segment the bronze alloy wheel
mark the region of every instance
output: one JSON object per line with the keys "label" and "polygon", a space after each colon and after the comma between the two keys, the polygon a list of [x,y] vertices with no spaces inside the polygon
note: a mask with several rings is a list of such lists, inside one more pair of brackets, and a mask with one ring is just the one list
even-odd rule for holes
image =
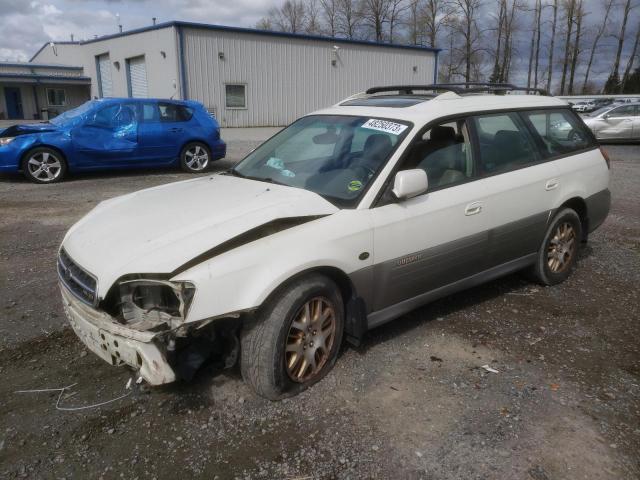
{"label": "bronze alloy wheel", "polygon": [[547,253],[547,264],[552,273],[562,273],[571,263],[576,251],[576,233],[573,226],[568,222],[563,222],[558,225],[553,236],[549,242]]}
{"label": "bronze alloy wheel", "polygon": [[332,304],[326,297],[314,297],[305,303],[296,314],[288,332],[285,353],[285,363],[288,376],[295,382],[302,383],[312,378],[320,372],[330,357],[336,332],[336,313]]}

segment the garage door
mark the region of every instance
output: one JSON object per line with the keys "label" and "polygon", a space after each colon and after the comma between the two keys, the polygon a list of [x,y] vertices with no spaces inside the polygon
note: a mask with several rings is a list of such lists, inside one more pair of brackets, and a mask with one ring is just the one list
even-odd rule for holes
{"label": "garage door", "polygon": [[113,95],[111,73],[111,68],[110,59],[108,54],[104,54],[97,57],[97,65],[99,82],[99,93],[101,97],[112,97]]}
{"label": "garage door", "polygon": [[128,64],[128,68],[129,80],[128,84],[130,97],[139,98],[144,98],[148,97],[148,90],[145,57],[141,55],[141,57],[132,58],[127,60]]}

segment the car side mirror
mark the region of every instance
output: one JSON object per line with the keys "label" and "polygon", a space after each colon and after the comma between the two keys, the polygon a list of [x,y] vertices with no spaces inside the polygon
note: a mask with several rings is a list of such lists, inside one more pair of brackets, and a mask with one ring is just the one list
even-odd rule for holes
{"label": "car side mirror", "polygon": [[392,191],[393,195],[399,200],[405,200],[421,194],[427,191],[428,187],[428,181],[426,172],[421,169],[412,169],[397,172],[394,181],[394,185]]}

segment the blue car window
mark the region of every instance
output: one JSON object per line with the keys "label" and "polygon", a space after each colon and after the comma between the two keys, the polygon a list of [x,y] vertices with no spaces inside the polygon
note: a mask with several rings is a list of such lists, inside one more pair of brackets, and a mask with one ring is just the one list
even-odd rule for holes
{"label": "blue car window", "polygon": [[115,105],[109,106],[98,111],[95,115],[92,122],[93,126],[109,129],[117,129],[131,124],[135,122],[135,114],[130,105],[123,105],[117,104]]}
{"label": "blue car window", "polygon": [[159,102],[158,105],[160,113],[160,120],[163,122],[183,122],[188,121],[192,118],[193,114],[193,110],[184,106],[172,103]]}
{"label": "blue car window", "polygon": [[142,120],[145,122],[155,122],[159,121],[159,113],[157,104],[153,103],[144,103],[142,106]]}

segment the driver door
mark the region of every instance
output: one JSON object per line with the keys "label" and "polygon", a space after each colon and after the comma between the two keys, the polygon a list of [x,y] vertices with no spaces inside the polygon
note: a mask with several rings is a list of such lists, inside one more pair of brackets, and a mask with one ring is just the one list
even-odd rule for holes
{"label": "driver door", "polygon": [[73,145],[85,167],[123,164],[135,158],[138,148],[138,125],[135,112],[135,105],[131,103],[124,103],[120,104],[110,104],[100,109],[88,118],[85,123],[72,130],[71,135]]}

